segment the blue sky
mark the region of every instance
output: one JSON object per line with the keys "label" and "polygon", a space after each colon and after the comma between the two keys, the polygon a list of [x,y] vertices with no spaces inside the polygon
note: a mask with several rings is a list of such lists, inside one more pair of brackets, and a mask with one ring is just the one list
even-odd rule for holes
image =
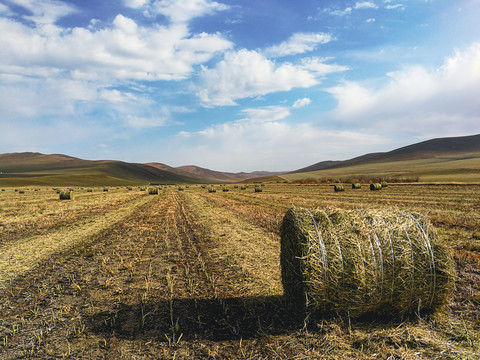
{"label": "blue sky", "polygon": [[480,134],[480,0],[373,0],[369,1],[213,0],[0,0],[0,153],[30,151],[61,153],[86,159],[111,159],[135,162],[161,162],[174,166],[193,164],[221,171],[292,170],[325,160],[341,160],[371,152],[386,151],[430,138]]}

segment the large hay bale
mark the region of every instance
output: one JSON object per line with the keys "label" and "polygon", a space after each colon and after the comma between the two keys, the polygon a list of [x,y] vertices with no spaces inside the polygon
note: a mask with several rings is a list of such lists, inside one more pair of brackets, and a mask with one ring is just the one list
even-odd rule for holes
{"label": "large hay bale", "polygon": [[428,221],[420,215],[401,211],[349,211],[329,209],[311,211],[299,208],[292,208],[285,215],[281,228],[281,257],[282,281],[287,302],[308,315],[316,312],[341,314],[355,317],[372,313],[380,315],[394,316],[433,311],[446,303],[454,286],[454,264],[449,250],[438,242],[436,232]]}
{"label": "large hay bale", "polygon": [[352,185],[352,189],[361,189],[361,184],[359,183],[353,183]]}
{"label": "large hay bale", "polygon": [[370,186],[370,190],[373,191],[381,190],[382,189],[382,185],[379,183],[371,183]]}

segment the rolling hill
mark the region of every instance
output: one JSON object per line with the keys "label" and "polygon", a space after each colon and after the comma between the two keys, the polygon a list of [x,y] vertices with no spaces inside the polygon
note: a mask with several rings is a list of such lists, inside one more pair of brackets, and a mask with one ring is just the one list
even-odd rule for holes
{"label": "rolling hill", "polygon": [[208,180],[214,182],[241,182],[250,179],[258,177],[267,176],[272,176],[277,175],[282,173],[277,173],[261,171],[258,171],[250,173],[242,172],[238,173],[224,172],[216,171],[193,165],[189,165],[177,167],[171,167],[167,165],[160,163],[147,163],[147,165],[152,166],[157,168],[175,173],[180,175],[192,177],[204,180]]}
{"label": "rolling hill", "polygon": [[403,147],[387,152],[371,153],[343,161],[323,161],[301,169],[282,175],[283,180],[291,181],[308,178],[344,178],[351,177],[364,178],[370,176],[375,176],[397,178],[417,178],[421,181],[465,181],[476,182],[480,181],[480,134],[468,136],[458,137],[439,138],[425,141]]}
{"label": "rolling hill", "polygon": [[48,155],[44,154],[27,152],[23,153],[0,154],[0,186],[24,186],[28,185],[65,186],[91,186],[160,183],[192,183],[199,182],[199,179],[142,164],[108,160],[90,161],[59,154]]}
{"label": "rolling hill", "polygon": [[322,161],[313,165],[287,173],[254,172],[250,173],[234,173],[215,171],[191,165],[187,166],[171,167],[162,163],[149,163],[145,164],[108,160],[91,161],[60,154],[49,155],[31,152],[0,154],[0,186],[27,186],[34,185],[57,186],[86,186],[129,185],[155,183],[163,184],[225,182],[301,181],[305,179],[322,180],[341,180],[383,178],[405,180],[417,179],[424,182],[480,182],[480,134],[470,136],[441,138],[429,140],[399,148],[391,151],[367,154],[343,161]]}

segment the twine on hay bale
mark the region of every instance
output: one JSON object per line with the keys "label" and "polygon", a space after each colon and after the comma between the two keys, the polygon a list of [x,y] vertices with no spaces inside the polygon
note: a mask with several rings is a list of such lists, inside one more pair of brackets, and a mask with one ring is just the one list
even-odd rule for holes
{"label": "twine on hay bale", "polygon": [[401,211],[350,211],[327,209],[313,211],[294,207],[287,212],[281,225],[281,259],[282,281],[287,302],[308,316],[313,313],[333,313],[355,317],[368,314],[395,316],[434,311],[446,303],[454,287],[454,264],[449,249],[438,243],[436,232],[428,221],[420,215]]}

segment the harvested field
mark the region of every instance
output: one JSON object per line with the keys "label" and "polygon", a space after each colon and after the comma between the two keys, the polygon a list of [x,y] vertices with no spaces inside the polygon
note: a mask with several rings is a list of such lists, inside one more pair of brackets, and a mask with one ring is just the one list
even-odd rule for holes
{"label": "harvested field", "polygon": [[[148,192],[111,188],[107,191],[74,189],[72,201],[60,201],[56,192],[50,189],[27,190],[21,195],[10,188],[0,194],[0,359],[46,358],[99,359],[156,359],[225,359],[229,358],[270,359],[474,359],[480,356],[480,185],[408,185],[392,184],[381,191],[371,192],[368,186],[335,194],[329,185],[266,185],[260,193],[233,187],[227,192],[208,193],[208,189],[195,186],[179,191],[177,187],[159,189],[158,196],[148,196]],[[372,317],[356,319],[325,314],[305,326],[303,319],[285,308],[280,267],[280,224],[285,213],[293,205],[311,208],[328,206],[342,209],[403,210],[424,214],[437,228],[439,240],[453,249],[457,274],[456,289],[446,308],[437,314],[395,318]]]}

